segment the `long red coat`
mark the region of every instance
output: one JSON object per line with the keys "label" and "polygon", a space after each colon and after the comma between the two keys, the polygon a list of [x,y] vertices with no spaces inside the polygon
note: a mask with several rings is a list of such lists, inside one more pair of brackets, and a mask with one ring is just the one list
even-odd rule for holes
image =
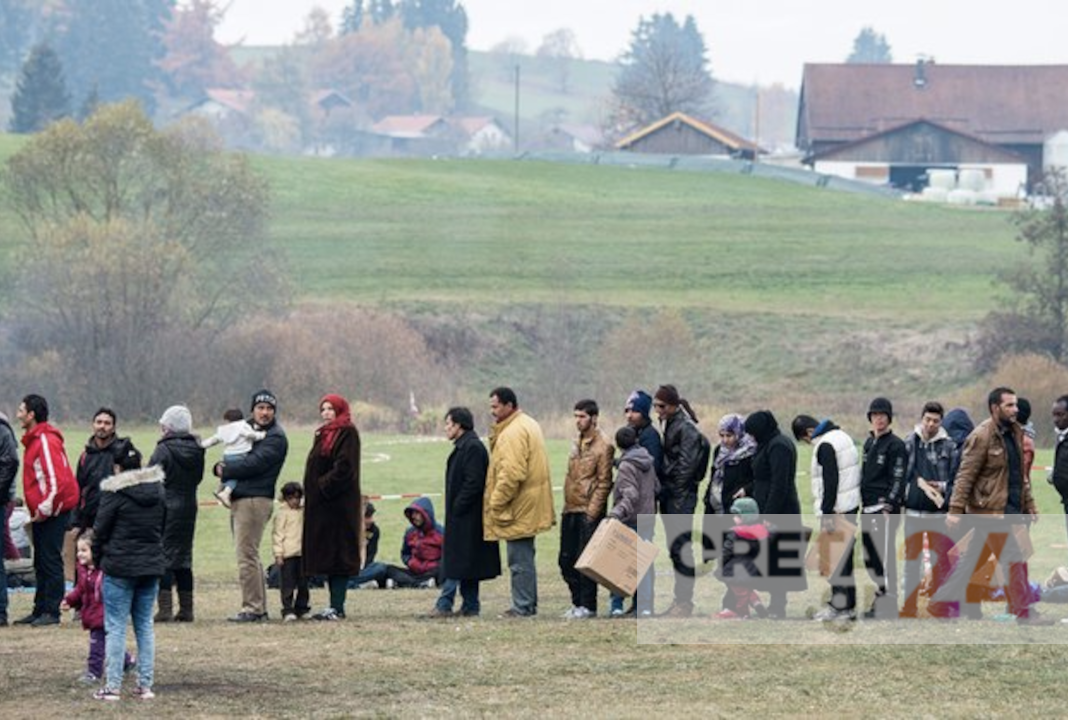
{"label": "long red coat", "polygon": [[357,575],[360,570],[360,534],[362,530],[360,477],[360,438],[355,426],[339,429],[329,456],[323,456],[320,450],[322,439],[318,434],[308,456],[304,476],[304,499],[305,505],[302,550],[305,575]]}

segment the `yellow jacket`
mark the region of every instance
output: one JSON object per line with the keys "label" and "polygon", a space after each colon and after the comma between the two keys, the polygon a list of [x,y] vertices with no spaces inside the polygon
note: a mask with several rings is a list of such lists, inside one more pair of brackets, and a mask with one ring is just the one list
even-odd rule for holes
{"label": "yellow jacket", "polygon": [[303,516],[304,510],[303,506],[296,509],[291,508],[287,503],[282,502],[274,517],[272,537],[273,543],[273,556],[285,558],[300,557],[302,553]]}
{"label": "yellow jacket", "polygon": [[484,537],[487,541],[510,540],[532,537],[551,528],[555,523],[549,462],[542,431],[537,422],[520,409],[508,418],[492,427],[489,434],[490,458],[485,488],[483,519]]}

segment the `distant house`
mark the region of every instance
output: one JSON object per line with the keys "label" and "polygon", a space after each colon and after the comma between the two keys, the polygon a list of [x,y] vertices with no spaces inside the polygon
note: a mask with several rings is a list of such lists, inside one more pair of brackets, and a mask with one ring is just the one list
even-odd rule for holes
{"label": "distant house", "polygon": [[845,64],[806,64],[799,101],[796,144],[806,155],[806,164],[830,169],[837,162],[835,174],[909,187],[929,171],[979,169],[990,179],[1001,178],[1002,188],[1015,171],[1006,166],[1026,166],[1026,181],[1034,182],[1046,163],[1045,150],[1048,139],[1068,127],[1068,66],[985,66],[945,65],[922,61],[913,65]]}
{"label": "distant house", "polygon": [[691,155],[710,155],[752,158],[762,150],[754,143],[730,131],[709,122],[696,119],[682,112],[676,112],[641,129],[617,142],[615,146],[617,150],[656,154]]}
{"label": "distant house", "polygon": [[371,127],[371,132],[388,140],[388,146],[391,153],[422,155],[441,153],[472,155],[507,150],[512,144],[511,136],[495,118],[487,116],[448,116],[417,114],[386,116]]}
{"label": "distant house", "polygon": [[462,145],[460,149],[463,154],[472,155],[480,155],[486,153],[508,151],[512,146],[512,138],[508,131],[493,117],[489,116],[451,117],[450,122],[457,131],[461,138]]}
{"label": "distant house", "polygon": [[602,131],[594,125],[561,123],[552,126],[537,140],[536,145],[539,149],[558,150],[580,153],[589,153],[604,147],[605,139]]}

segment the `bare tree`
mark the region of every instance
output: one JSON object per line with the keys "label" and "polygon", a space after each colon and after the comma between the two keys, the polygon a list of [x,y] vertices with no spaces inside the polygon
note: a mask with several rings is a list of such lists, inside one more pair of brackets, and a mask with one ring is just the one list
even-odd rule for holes
{"label": "bare tree", "polygon": [[582,52],[573,31],[567,28],[560,28],[544,36],[541,44],[536,52],[537,57],[544,63],[553,76],[561,93],[568,93],[573,61],[582,58]]}

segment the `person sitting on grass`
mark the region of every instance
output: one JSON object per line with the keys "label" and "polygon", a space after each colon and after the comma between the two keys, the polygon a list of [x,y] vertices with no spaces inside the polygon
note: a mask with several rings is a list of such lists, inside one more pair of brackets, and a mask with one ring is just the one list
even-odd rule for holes
{"label": "person sitting on grass", "polygon": [[434,588],[440,581],[439,575],[444,542],[444,528],[435,521],[433,504],[429,498],[421,497],[413,501],[404,511],[410,525],[404,536],[401,549],[401,557],[404,567],[372,562],[357,577],[360,585],[373,582],[380,588]]}
{"label": "person sitting on grass", "polygon": [[[201,442],[201,447],[206,450],[221,442],[224,446],[223,463],[231,461],[250,452],[254,443],[265,438],[267,432],[254,429],[239,408],[225,410],[223,418],[227,423],[216,428],[215,434]],[[232,480],[222,480],[214,494],[220,505],[230,509],[232,493],[238,482]]]}
{"label": "person sitting on grass", "polygon": [[[92,551],[93,531],[87,528],[79,536],[76,542],[76,581],[73,588],[64,598],[61,604],[61,610],[78,610],[83,628],[89,632],[89,647],[86,672],[80,677],[80,682],[90,685],[96,685],[104,677],[105,641],[104,603],[103,598],[103,572],[93,564]],[[134,665],[134,659],[126,652],[124,659],[124,670],[128,672]]]}
{"label": "person sitting on grass", "polygon": [[767,611],[755,589],[762,575],[754,559],[767,553],[766,542],[769,537],[769,530],[760,520],[759,508],[755,500],[748,498],[738,498],[732,504],[729,509],[733,515],[734,527],[725,535],[721,552],[721,563],[717,575],[729,587],[733,607],[723,609],[714,616],[720,619],[747,619],[751,608],[760,618],[767,617]]}
{"label": "person sitting on grass", "polygon": [[348,585],[349,589],[370,589],[379,587],[378,579],[380,573],[384,573],[385,564],[375,561],[381,532],[374,519],[376,509],[373,503],[364,501],[363,527],[364,549],[362,569],[360,573],[350,578]]}

